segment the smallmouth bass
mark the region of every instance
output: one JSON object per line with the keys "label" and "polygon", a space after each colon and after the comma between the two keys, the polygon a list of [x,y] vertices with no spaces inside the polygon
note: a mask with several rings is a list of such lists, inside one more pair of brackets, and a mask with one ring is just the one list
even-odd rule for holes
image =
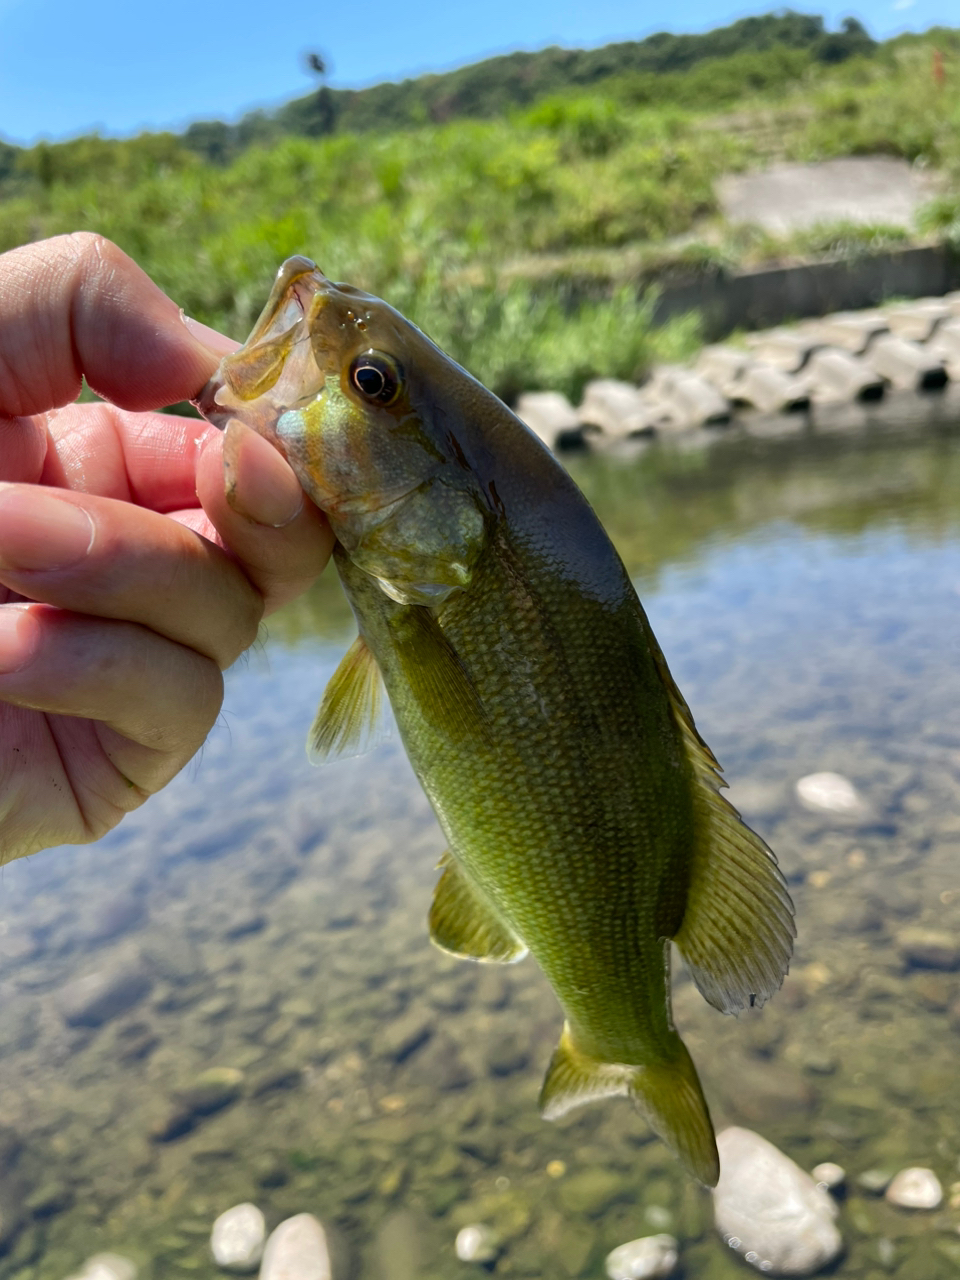
{"label": "smallmouth bass", "polygon": [[795,936],[792,905],[774,856],[722,796],[719,768],[676,688],[626,571],[591,508],[559,463],[505,406],[387,304],[347,285],[333,284],[306,258],[292,258],[282,267],[260,319],[244,347],[227,357],[197,403],[209,421],[222,426],[235,417],[264,435],[286,456],[310,498],[326,513],[337,539],[334,557],[360,632],[329,684],[310,737],[313,755],[321,760],[357,747],[376,719],[381,679],[392,704],[404,746],[449,843],[429,914],[431,938],[443,950],[474,960],[511,963],[532,952],[561,1002],[566,1020],[542,1088],[540,1110],[549,1119],[596,1097],[627,1094],[696,1179],[712,1187],[719,1173],[713,1129],[694,1065],[671,1021],[668,942],[675,941],[705,999],[725,1013],[763,1002],[782,984]]}

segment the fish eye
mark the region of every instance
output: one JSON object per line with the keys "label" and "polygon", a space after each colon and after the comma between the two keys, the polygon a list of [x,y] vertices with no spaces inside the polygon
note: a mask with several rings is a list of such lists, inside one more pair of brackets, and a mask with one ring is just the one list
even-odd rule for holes
{"label": "fish eye", "polygon": [[402,372],[398,363],[390,357],[380,352],[369,351],[355,358],[350,368],[349,375],[352,385],[366,400],[379,405],[388,405],[393,403],[399,393],[402,382]]}

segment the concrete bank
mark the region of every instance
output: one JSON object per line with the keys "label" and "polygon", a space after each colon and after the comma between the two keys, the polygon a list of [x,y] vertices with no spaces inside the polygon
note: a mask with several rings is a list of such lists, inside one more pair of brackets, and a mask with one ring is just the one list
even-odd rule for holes
{"label": "concrete bank", "polygon": [[839,311],[877,307],[892,298],[911,299],[945,294],[960,288],[960,254],[943,244],[892,250],[864,256],[747,271],[715,269],[690,278],[663,285],[653,312],[657,324],[697,309],[704,317],[704,335],[710,341],[718,341],[737,329],[756,329]]}

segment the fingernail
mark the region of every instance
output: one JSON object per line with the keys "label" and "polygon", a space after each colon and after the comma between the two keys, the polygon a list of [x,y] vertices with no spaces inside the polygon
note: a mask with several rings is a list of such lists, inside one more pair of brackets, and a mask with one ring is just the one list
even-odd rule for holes
{"label": "fingernail", "polygon": [[228,423],[224,437],[223,456],[226,494],[229,505],[239,514],[259,524],[279,529],[290,523],[302,511],[304,498],[303,491],[290,467],[275,448],[255,432],[234,418]]}
{"label": "fingernail", "polygon": [[237,350],[242,344],[222,334],[218,331],[186,315],[181,308],[180,315],[181,319],[187,329],[194,338],[219,358]]}
{"label": "fingernail", "polygon": [[58,496],[54,490],[36,485],[0,485],[0,567],[15,570],[52,570],[70,567],[85,557],[92,548],[95,536],[95,525],[83,507]]}
{"label": "fingernail", "polygon": [[37,649],[39,638],[39,627],[28,607],[20,605],[2,605],[0,609],[0,674],[8,674],[21,670],[33,660]]}

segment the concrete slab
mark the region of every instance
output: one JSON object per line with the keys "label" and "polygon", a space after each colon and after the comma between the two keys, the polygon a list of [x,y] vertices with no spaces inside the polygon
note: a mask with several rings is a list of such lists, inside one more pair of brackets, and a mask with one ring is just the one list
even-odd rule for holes
{"label": "concrete slab", "polygon": [[723,214],[729,222],[756,225],[773,234],[782,235],[828,223],[848,222],[860,225],[885,225],[912,229],[918,209],[937,192],[936,176],[893,157],[852,157],[811,164],[781,164],[759,173],[726,175],[717,182],[715,190]]}

